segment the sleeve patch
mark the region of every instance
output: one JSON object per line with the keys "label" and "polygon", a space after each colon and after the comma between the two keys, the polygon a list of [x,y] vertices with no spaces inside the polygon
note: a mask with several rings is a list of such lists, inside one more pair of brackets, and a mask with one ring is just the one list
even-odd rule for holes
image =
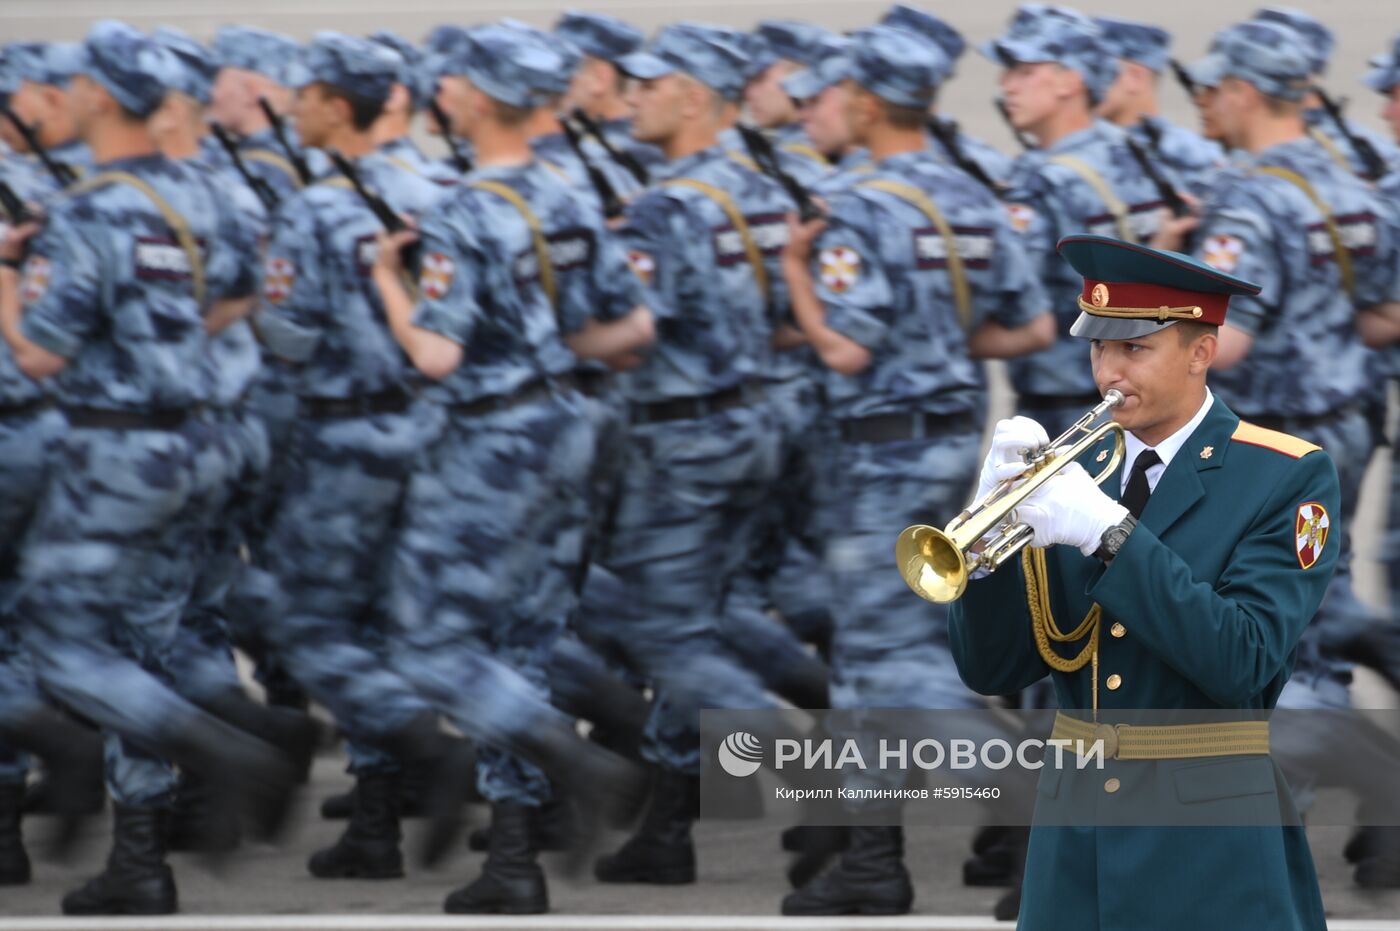
{"label": "sleeve patch", "polygon": [[1206,239],[1202,246],[1202,261],[1221,272],[1229,274],[1236,270],[1244,253],[1244,243],[1239,237],[1228,235],[1216,235]]}
{"label": "sleeve patch", "polygon": [[823,249],[819,256],[820,279],[824,287],[835,293],[844,293],[854,286],[859,278],[862,261],[860,255],[852,248],[845,246],[836,246]]}
{"label": "sleeve patch", "polygon": [[656,270],[655,260],[650,254],[635,250],[629,250],[626,257],[628,264],[631,269],[644,284],[650,285]]}
{"label": "sleeve patch", "polygon": [[295,268],[288,259],[277,257],[270,257],[265,261],[263,291],[264,297],[269,303],[278,304],[288,298],[292,292],[296,277]]}
{"label": "sleeve patch", "polygon": [[420,271],[419,288],[424,297],[431,300],[440,300],[449,293],[455,274],[455,265],[451,258],[442,253],[434,252],[426,255],[423,259]]}
{"label": "sleeve patch", "polygon": [[1305,570],[1316,564],[1324,549],[1328,537],[1330,522],[1329,516],[1322,503],[1311,501],[1300,505],[1297,510],[1295,540],[1296,552],[1300,566]]}
{"label": "sleeve patch", "polygon": [[1012,229],[1018,233],[1024,233],[1029,229],[1035,218],[1035,211],[1027,205],[1018,203],[1010,203],[1005,206]]}
{"label": "sleeve patch", "polygon": [[34,255],[28,258],[24,265],[19,293],[22,304],[30,304],[36,302],[46,293],[51,277],[51,263],[46,257]]}

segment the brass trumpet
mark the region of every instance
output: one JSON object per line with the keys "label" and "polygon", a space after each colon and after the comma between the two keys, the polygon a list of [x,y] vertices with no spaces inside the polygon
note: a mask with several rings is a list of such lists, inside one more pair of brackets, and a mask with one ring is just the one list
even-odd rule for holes
{"label": "brass trumpet", "polygon": [[[1014,509],[1047,481],[1110,433],[1116,434],[1113,455],[1093,480],[1100,485],[1117,469],[1126,451],[1123,427],[1111,420],[1093,429],[1092,425],[1106,412],[1122,404],[1125,397],[1117,390],[1108,390],[1102,402],[1080,418],[1067,431],[1044,447],[1025,453],[1026,468],[1020,475],[1005,480],[953,519],[942,531],[928,525],[914,525],[901,532],[896,544],[896,559],[904,580],[916,594],[934,603],[952,602],[963,594],[970,574],[984,567],[994,571],[1031,541],[1033,533],[1028,525],[1015,521]],[[994,533],[979,552],[970,552],[978,542]]]}

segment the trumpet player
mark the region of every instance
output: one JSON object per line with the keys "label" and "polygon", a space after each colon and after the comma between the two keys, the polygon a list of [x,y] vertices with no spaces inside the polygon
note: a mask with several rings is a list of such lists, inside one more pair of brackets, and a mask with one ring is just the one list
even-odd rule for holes
{"label": "trumpet player", "polygon": [[[1001,206],[983,187],[930,154],[923,134],[927,111],[948,62],[936,46],[880,25],[856,34],[847,50],[843,85],[850,92],[846,113],[854,143],[867,148],[875,167],[831,189],[829,219],[794,225],[782,262],[797,323],[824,366],[822,379],[835,441],[823,479],[818,525],[826,531],[824,559],[833,578],[832,701],[834,708],[980,708],[980,701],[959,683],[947,646],[946,612],[932,615],[911,598],[889,566],[888,526],[893,519],[959,507],[975,479],[986,391],[977,357],[1015,355],[1047,347],[1053,340],[1053,325],[1040,290]],[[881,815],[882,826],[855,827],[840,864],[787,897],[782,911],[795,915],[892,914],[908,911],[912,897],[896,810]]]}
{"label": "trumpet player", "polygon": [[[1106,443],[1094,444],[1015,508],[1015,519],[1033,530],[1032,547],[1002,570],[972,579],[950,614],[951,649],[963,681],[984,695],[1012,692],[1051,675],[1061,709],[1055,736],[1092,727],[1123,709],[1272,709],[1293,670],[1300,637],[1323,597],[1340,553],[1338,472],[1328,454],[1304,440],[1242,422],[1206,385],[1231,296],[1258,294],[1259,287],[1185,256],[1098,236],[1080,235],[1061,239],[1058,251],[1085,279],[1072,334],[1088,340],[1095,381],[1101,392],[1120,391],[1124,399],[1112,415],[1126,433],[1122,464],[1099,485],[1088,475],[1109,458]],[[1149,827],[1089,825],[1032,828],[1021,903],[1021,931],[1069,928],[1131,929],[1326,928],[1318,885],[1305,835],[1285,817],[1283,825]],[[1270,757],[1266,721],[1163,726],[1149,748],[1131,726],[1109,728],[1104,769],[1043,768],[1037,808],[1056,798],[1086,799],[1102,817],[1131,804],[1154,801],[1172,818],[1249,794],[1266,810],[1293,812],[1287,786]],[[999,424],[984,473],[992,480],[1021,471],[1024,448],[1049,442],[1036,423],[1019,418]],[[1228,747],[1217,743],[1219,727],[1244,727]]]}

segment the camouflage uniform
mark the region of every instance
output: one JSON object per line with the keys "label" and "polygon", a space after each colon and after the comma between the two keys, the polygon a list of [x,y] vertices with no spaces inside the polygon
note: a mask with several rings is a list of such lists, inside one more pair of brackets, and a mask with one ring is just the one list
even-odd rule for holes
{"label": "camouflage uniform", "polygon": [[[267,252],[257,329],[271,351],[293,363],[289,382],[301,401],[301,417],[292,430],[287,470],[268,537],[269,559],[285,600],[278,617],[264,632],[299,683],[330,709],[351,737],[351,771],[392,770],[397,765],[366,743],[399,731],[427,709],[411,685],[389,669],[385,656],[384,614],[389,568],[382,555],[391,545],[414,457],[426,439],[428,425],[411,400],[415,376],[388,329],[370,274],[380,221],[339,174],[324,176],[280,206]],[[387,50],[366,41],[325,33],[310,48],[297,83],[326,80],[371,96],[387,97],[397,61]],[[377,151],[357,160],[360,178],[395,210],[420,216],[441,198],[444,188],[400,169]]]}
{"label": "camouflage uniform", "polygon": [[[1040,422],[1053,437],[1099,401],[1084,344],[1068,337],[1068,329],[1078,313],[1076,302],[1083,283],[1056,254],[1055,245],[1063,235],[1088,231],[1144,242],[1155,233],[1163,203],[1154,187],[1123,144],[1123,131],[1099,119],[1094,124],[1017,158],[1006,199],[1013,227],[1017,230],[1056,315],[1059,340],[1051,349],[1008,363],[1012,382],[1018,394],[1018,411]],[[982,46],[981,51],[996,62],[1059,62],[1083,74],[1092,100],[1100,99],[1116,75],[1116,60],[1103,43],[1101,31],[1090,20],[1065,9],[1027,4],[1019,10],[1007,35]],[[1094,186],[1101,183],[1123,206],[1121,218]],[[1097,177],[1091,184],[1084,172]]]}
{"label": "camouflage uniform", "polygon": [[[108,736],[108,784],[115,800],[131,805],[157,804],[171,787],[172,772],[149,751],[170,728],[202,718],[160,680],[183,606],[194,585],[203,526],[199,503],[213,481],[205,467],[212,432],[193,412],[209,399],[202,309],[192,296],[192,263],[152,201],[132,185],[117,180],[55,203],[25,265],[23,330],[27,338],[69,361],[54,381],[54,396],[69,417],[69,430],[51,439],[45,487],[24,548],[18,611],[45,690],[103,726]],[[206,297],[239,297],[253,287],[240,254],[227,246],[240,240],[235,220],[211,186],[185,168],[153,154],[102,164],[101,171],[125,171],[147,182],[183,217],[202,247]],[[90,39],[91,74],[134,112],[153,109],[162,89],[149,74],[137,71],[156,50],[120,32],[107,48]]]}

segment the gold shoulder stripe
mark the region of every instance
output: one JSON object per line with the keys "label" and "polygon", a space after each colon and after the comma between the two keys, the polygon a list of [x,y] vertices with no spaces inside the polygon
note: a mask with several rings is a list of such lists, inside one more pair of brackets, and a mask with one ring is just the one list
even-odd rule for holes
{"label": "gold shoulder stripe", "polygon": [[1303,439],[1281,432],[1268,429],[1241,421],[1232,436],[1232,440],[1269,449],[1294,458],[1299,458],[1322,448]]}

